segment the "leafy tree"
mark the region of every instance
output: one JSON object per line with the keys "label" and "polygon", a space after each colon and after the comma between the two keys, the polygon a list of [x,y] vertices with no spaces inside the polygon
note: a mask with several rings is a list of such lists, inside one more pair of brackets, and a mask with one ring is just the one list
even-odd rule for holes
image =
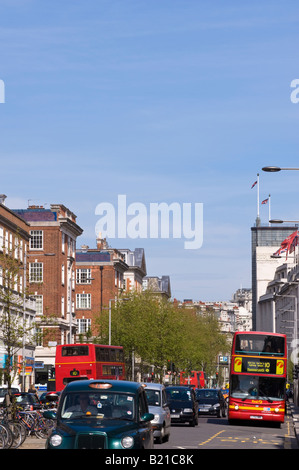
{"label": "leafy tree", "polygon": [[[7,385],[9,395],[11,392],[11,385],[19,370],[20,366],[16,359],[17,354],[23,347],[24,342],[35,344],[36,339],[33,333],[35,330],[35,325],[26,325],[24,313],[26,306],[26,291],[21,294],[17,292],[17,285],[19,281],[20,273],[25,277],[24,267],[14,256],[13,252],[7,251],[0,254],[0,267],[2,282],[0,286],[0,332],[4,345],[5,350],[4,381]],[[20,364],[23,368],[25,364]]]}
{"label": "leafy tree", "polygon": [[[125,298],[120,298],[111,308],[111,332],[112,344],[124,346],[128,377],[132,378],[132,357],[138,357],[138,366],[141,374],[150,367],[154,367],[155,372],[161,379],[168,363],[174,363],[177,369],[186,371],[197,370],[204,370],[209,374],[214,373],[216,369],[216,359],[219,352],[229,350],[225,337],[220,331],[217,319],[212,310],[204,315],[200,314],[195,310],[187,308],[180,308],[171,303],[160,298],[154,293],[148,290],[140,293],[134,292],[127,294]],[[108,309],[103,309],[103,314],[97,318],[101,326],[102,337],[96,340],[108,343],[109,329],[109,314]]]}

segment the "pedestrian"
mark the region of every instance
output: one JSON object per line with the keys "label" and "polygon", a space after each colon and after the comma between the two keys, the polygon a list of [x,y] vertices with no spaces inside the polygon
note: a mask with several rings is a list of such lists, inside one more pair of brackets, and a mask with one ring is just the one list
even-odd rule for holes
{"label": "pedestrian", "polygon": [[39,402],[39,397],[36,389],[34,385],[32,384],[31,384],[28,390],[28,393],[34,394],[38,400]]}

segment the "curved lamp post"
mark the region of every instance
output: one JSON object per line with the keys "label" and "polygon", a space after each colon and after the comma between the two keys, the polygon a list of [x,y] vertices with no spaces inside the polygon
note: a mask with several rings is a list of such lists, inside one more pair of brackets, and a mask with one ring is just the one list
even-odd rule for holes
{"label": "curved lamp post", "polygon": [[299,168],[283,168],[275,166],[265,166],[267,167],[263,167],[262,170],[266,172],[277,172],[283,170],[299,170]]}

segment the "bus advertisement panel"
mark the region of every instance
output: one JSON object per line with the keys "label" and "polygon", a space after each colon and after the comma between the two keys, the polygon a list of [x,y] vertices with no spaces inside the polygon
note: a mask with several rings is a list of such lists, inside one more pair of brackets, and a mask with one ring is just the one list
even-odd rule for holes
{"label": "bus advertisement panel", "polygon": [[231,363],[229,395],[229,404],[228,417],[230,422],[237,419],[246,420],[262,420],[283,423],[285,415],[285,399],[287,368],[287,350],[286,335],[266,332],[236,332],[233,339]]}
{"label": "bus advertisement panel", "polygon": [[125,366],[122,346],[112,346],[93,344],[65,344],[63,345],[57,345],[56,349],[55,370],[56,390],[60,391],[70,382],[76,380],[90,379],[125,380]]}

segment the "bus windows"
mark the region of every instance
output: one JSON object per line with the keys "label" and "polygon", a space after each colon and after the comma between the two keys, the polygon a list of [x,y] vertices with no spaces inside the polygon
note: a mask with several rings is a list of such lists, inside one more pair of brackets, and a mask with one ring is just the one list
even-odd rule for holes
{"label": "bus windows", "polygon": [[89,354],[89,350],[87,345],[77,345],[73,346],[64,346],[63,345],[61,354],[63,357],[70,356],[86,356]]}
{"label": "bus windows", "polygon": [[250,354],[271,355],[284,356],[285,344],[284,338],[268,335],[244,335],[240,334],[236,336],[235,352],[241,354]]}

